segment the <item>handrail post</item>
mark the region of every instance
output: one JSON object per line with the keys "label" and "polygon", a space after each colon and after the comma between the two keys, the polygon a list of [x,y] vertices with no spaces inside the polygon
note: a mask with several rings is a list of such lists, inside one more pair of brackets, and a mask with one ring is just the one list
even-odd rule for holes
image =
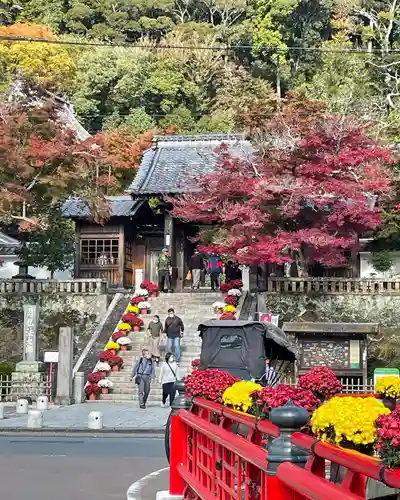
{"label": "handrail post", "polygon": [[171,407],[171,412],[167,428],[170,423],[170,433],[166,428],[166,448],[171,442],[170,451],[170,484],[169,495],[174,496],[183,497],[184,490],[186,485],[178,471],[178,466],[184,462],[184,458],[186,454],[187,440],[185,424],[181,420],[178,414],[181,409],[190,409],[191,401],[185,398],[185,389],[183,380],[176,381],[174,386],[179,394],[175,399]]}
{"label": "handrail post", "polygon": [[285,487],[281,481],[276,476],[277,469],[280,464],[286,462],[294,463],[300,467],[304,467],[309,457],[308,453],[295,445],[291,441],[292,434],[299,431],[308,424],[309,414],[305,409],[295,406],[290,401],[282,407],[272,409],[270,413],[269,420],[280,429],[280,436],[272,440],[267,446],[268,454],[267,459],[268,463],[267,468],[267,486],[268,498],[276,500],[293,500],[293,493]]}

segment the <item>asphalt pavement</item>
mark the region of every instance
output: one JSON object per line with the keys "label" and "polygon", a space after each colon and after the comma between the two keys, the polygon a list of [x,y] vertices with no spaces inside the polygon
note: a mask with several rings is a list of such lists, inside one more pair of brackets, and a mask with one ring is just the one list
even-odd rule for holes
{"label": "asphalt pavement", "polygon": [[[34,500],[111,500],[118,499],[125,500],[127,490],[132,484],[151,473],[168,466],[165,456],[163,439],[144,437],[65,437],[13,436],[0,438],[0,499],[21,500],[27,498]],[[156,491],[167,489],[168,472],[164,470],[162,474],[154,478],[149,482],[144,481],[142,491],[139,492],[141,500],[155,500]]]}

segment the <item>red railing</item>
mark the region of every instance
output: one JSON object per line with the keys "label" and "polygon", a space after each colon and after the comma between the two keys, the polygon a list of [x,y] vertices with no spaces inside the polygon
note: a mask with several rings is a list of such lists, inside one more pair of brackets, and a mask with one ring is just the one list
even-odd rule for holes
{"label": "red railing", "polygon": [[[309,456],[304,468],[289,462],[281,463],[274,472],[268,465],[268,453],[264,445],[270,440],[280,436],[280,429],[268,421],[258,421],[247,415],[238,413],[218,404],[200,399],[196,399],[191,410],[181,410],[171,421],[170,495],[181,495],[186,500],[365,500],[367,496],[367,479],[371,478],[383,483],[391,488],[400,488],[400,471],[391,471],[376,459],[320,442],[309,436],[300,432],[293,433],[291,439],[292,444],[308,452]],[[326,479],[327,461],[342,467],[343,478],[340,484],[335,484]],[[287,431],[282,429],[282,439]]]}

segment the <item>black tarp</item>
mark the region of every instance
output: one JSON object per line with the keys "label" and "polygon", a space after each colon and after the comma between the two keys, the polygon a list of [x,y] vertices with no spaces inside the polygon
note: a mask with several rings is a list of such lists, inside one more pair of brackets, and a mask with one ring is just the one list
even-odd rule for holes
{"label": "black tarp", "polygon": [[265,372],[265,358],[276,360],[293,362],[296,358],[296,350],[282,330],[271,324],[263,322],[241,321],[211,320],[198,325],[202,342],[200,361],[201,366],[209,368],[217,368],[225,370],[243,379],[260,378]]}

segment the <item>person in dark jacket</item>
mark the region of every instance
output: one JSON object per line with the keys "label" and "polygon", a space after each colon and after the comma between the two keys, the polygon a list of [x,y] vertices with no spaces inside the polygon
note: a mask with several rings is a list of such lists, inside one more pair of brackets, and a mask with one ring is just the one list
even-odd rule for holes
{"label": "person in dark jacket", "polygon": [[199,249],[196,249],[193,256],[191,257],[190,264],[190,269],[192,277],[192,289],[199,289],[200,285],[201,273],[202,270],[204,270],[204,261],[202,256],[198,250]]}
{"label": "person in dark jacket", "polygon": [[181,319],[177,316],[176,316],[173,308],[168,309],[168,316],[165,322],[165,326],[164,331],[167,337],[167,351],[172,352],[175,356],[176,362],[179,363],[181,354],[180,349],[180,342],[184,332],[184,325]]}
{"label": "person in dark jacket", "polygon": [[228,261],[225,270],[226,282],[228,283],[233,280],[234,280],[235,272],[234,266],[232,261]]}
{"label": "person in dark jacket", "polygon": [[223,263],[220,257],[214,252],[213,252],[208,262],[208,271],[210,275],[211,279],[211,286],[212,290],[218,289],[219,287],[219,277],[220,275],[223,271]]}
{"label": "person in dark jacket", "polygon": [[140,408],[145,410],[147,400],[150,392],[151,386],[151,382],[155,377],[155,366],[151,357],[151,354],[148,349],[143,349],[141,358],[135,363],[132,369],[132,378],[138,387]]}

